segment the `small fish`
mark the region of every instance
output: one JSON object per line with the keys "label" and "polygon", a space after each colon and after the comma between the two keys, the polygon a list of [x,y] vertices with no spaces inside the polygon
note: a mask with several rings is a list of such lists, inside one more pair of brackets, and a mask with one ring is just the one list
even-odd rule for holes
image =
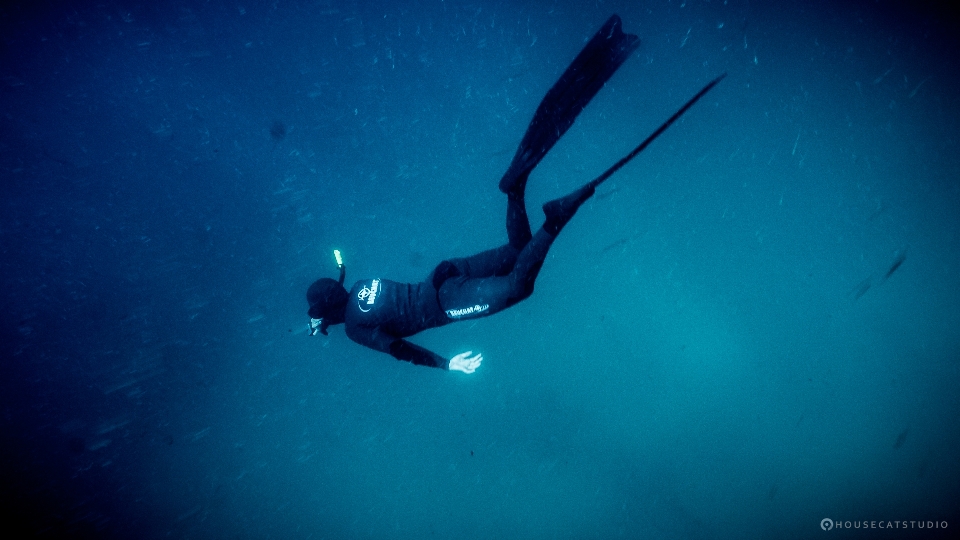
{"label": "small fish", "polygon": [[858,300],[860,298],[871,288],[872,284],[872,276],[862,281],[857,287],[853,289],[852,293],[854,296],[854,300]]}
{"label": "small fish", "polygon": [[272,138],[276,141],[280,141],[284,139],[288,132],[287,126],[282,122],[276,119],[271,126],[269,131]]}
{"label": "small fish", "polygon": [[612,243],[601,249],[600,254],[602,255],[613,250],[614,249],[623,246],[628,242],[628,238],[622,238]]}
{"label": "small fish", "polygon": [[893,446],[894,449],[898,449],[902,447],[907,437],[910,428],[906,428],[898,435]]}
{"label": "small fish", "polygon": [[930,77],[926,77],[928,78],[923,79],[913,90],[908,96],[908,98],[913,98],[917,94],[918,90],[922,87],[924,83],[928,81]]}
{"label": "small fish", "polygon": [[899,253],[894,261],[891,265],[888,270],[884,276],[883,281],[886,281],[904,262],[906,258],[906,251],[904,250]]}
{"label": "small fish", "polygon": [[890,68],[885,72],[874,80],[873,83],[875,85],[880,83],[886,76],[892,72],[893,68]]}
{"label": "small fish", "polygon": [[600,193],[595,196],[595,200],[602,200],[607,198],[620,191],[620,187],[616,186],[610,190],[602,193]]}

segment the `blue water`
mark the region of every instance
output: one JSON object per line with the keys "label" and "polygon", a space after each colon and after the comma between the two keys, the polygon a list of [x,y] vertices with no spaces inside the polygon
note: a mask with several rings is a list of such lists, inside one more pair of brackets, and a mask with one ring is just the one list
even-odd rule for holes
{"label": "blue water", "polygon": [[[0,8],[0,437],[4,527],[24,526],[33,536],[120,538],[664,538],[948,537],[960,527],[960,393],[960,59],[955,20],[931,8],[902,10],[887,2],[612,1],[606,2],[315,1],[138,3],[27,3]],[[535,228],[543,220],[538,206],[592,178],[632,148],[708,81],[725,71],[728,77],[587,203],[555,243],[531,299],[496,316],[427,332],[412,340],[447,357],[470,349],[485,360],[473,376],[417,367],[355,345],[335,326],[328,338],[307,336],[305,289],[315,278],[337,276],[332,249],[343,251],[349,282],[367,277],[420,281],[442,258],[467,255],[505,242],[504,197],[495,187],[542,96],[588,39],[613,12],[644,41],[532,176],[527,199]],[[825,517],[854,530],[821,531]],[[869,521],[900,529],[859,530]]]}

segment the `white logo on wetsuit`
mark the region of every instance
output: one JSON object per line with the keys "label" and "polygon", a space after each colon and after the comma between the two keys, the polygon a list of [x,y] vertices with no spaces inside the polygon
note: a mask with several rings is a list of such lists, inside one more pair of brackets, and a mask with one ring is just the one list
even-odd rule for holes
{"label": "white logo on wetsuit", "polygon": [[361,311],[368,312],[374,304],[379,291],[380,281],[379,279],[374,279],[371,283],[370,287],[364,286],[358,293],[358,306]]}
{"label": "white logo on wetsuit", "polygon": [[489,308],[489,304],[482,305],[477,305],[465,308],[460,309],[456,309],[446,310],[446,314],[451,318],[458,318],[474,314],[480,313],[487,310]]}

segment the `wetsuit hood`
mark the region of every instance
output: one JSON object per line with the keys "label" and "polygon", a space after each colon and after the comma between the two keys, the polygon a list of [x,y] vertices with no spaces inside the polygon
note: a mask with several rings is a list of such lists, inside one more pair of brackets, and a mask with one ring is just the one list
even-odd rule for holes
{"label": "wetsuit hood", "polygon": [[343,323],[346,303],[348,298],[348,293],[339,281],[328,278],[321,278],[313,283],[308,290],[306,296],[309,306],[308,315],[313,319],[321,319],[320,331],[326,336],[326,328],[330,325]]}

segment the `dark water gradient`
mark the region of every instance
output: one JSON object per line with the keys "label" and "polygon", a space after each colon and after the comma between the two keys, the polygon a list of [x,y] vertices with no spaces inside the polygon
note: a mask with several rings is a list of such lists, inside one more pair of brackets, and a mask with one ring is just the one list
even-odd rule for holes
{"label": "dark water gradient", "polygon": [[[0,10],[0,486],[4,527],[24,526],[33,536],[115,538],[805,538],[822,534],[820,520],[945,520],[959,528],[960,238],[960,104],[956,20],[933,4],[907,9],[890,2],[622,1],[608,2],[364,1],[7,3]],[[468,254],[503,242],[504,199],[495,186],[541,97],[596,28],[614,11],[644,42],[530,179],[531,217],[541,220],[538,204],[595,176],[636,144],[706,82],[725,70],[730,76],[639,157],[610,180],[557,240],[532,299],[491,319],[446,327],[415,340],[447,356],[472,348],[487,359],[472,377],[410,366],[355,346],[335,327],[328,338],[307,338],[304,291],[315,277],[336,275],[331,249],[343,250],[351,280],[369,276],[419,280],[443,257]],[[831,531],[837,537],[920,537],[921,531]]]}

